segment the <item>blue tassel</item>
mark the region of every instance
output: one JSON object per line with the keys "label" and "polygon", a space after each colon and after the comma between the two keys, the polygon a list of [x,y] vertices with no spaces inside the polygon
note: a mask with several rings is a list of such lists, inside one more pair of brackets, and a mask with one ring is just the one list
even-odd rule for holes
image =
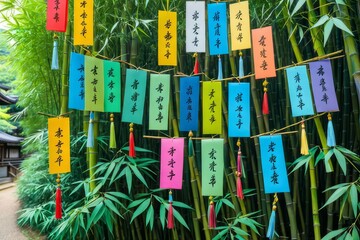
{"label": "blue tassel", "polygon": [[54,36],[53,49],[52,56],[52,60],[51,69],[53,70],[57,70],[59,69],[58,54],[58,38],[55,34]]}
{"label": "blue tassel", "polygon": [[274,234],[275,230],[276,214],[276,210],[273,209],[270,217],[268,229],[266,237],[270,239],[270,240],[273,239]]}
{"label": "blue tassel", "polygon": [[219,80],[223,79],[222,64],[221,58],[219,55],[218,62],[218,80]]}
{"label": "blue tassel", "polygon": [[94,113],[92,112],[90,112],[90,117],[88,129],[87,148],[88,147],[93,147],[94,145],[94,138],[93,127]]}
{"label": "blue tassel", "polygon": [[244,67],[243,62],[242,53],[240,53],[239,62],[239,77],[244,77]]}
{"label": "blue tassel", "polygon": [[169,204],[171,202],[172,204],[173,200],[172,192],[170,189],[169,194],[169,200],[168,198]]}
{"label": "blue tassel", "polygon": [[329,112],[328,116],[328,120],[327,133],[327,144],[329,147],[333,147],[336,146],[336,142],[334,130],[332,120],[331,114]]}

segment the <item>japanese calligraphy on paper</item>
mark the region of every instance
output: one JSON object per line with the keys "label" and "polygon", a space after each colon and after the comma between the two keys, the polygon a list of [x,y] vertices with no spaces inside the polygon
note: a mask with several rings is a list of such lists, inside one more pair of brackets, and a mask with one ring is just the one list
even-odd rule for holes
{"label": "japanese calligraphy on paper", "polygon": [[74,3],[74,45],[79,45],[92,46],[93,44],[93,24],[94,20],[93,7],[93,0],[75,0]]}
{"label": "japanese calligraphy on paper", "polygon": [[200,94],[199,87],[200,83],[199,76],[193,76],[191,77],[184,77],[180,78],[180,131],[198,131],[199,98]]}
{"label": "japanese calligraphy on paper", "polygon": [[150,90],[149,97],[150,95],[149,104],[149,130],[168,130],[168,117],[169,107],[170,85],[170,74],[150,74]]}
{"label": "japanese calligraphy on paper", "polygon": [[163,11],[159,11],[158,14],[158,65],[177,66],[177,13],[175,12]]}
{"label": "japanese calligraphy on paper", "polygon": [[47,3],[47,12],[46,29],[49,31],[65,32],[66,30],[68,14],[68,0],[48,0]]}
{"label": "japanese calligraphy on paper", "polygon": [[247,49],[251,48],[250,27],[249,6],[248,1],[243,1],[236,3],[229,5],[230,15],[230,20],[231,42],[231,48],[233,51],[236,50]]}
{"label": "japanese calligraphy on paper", "polygon": [[250,137],[250,83],[229,83],[228,87],[229,91],[228,98],[228,133],[229,137]]}
{"label": "japanese calligraphy on paper", "polygon": [[85,56],[85,110],[89,111],[93,111],[104,112],[104,71],[103,60],[88,56]]}
{"label": "japanese calligraphy on paper", "polygon": [[205,30],[205,1],[187,1],[186,4],[186,52],[205,52],[205,40],[206,42],[205,35],[206,37]]}
{"label": "japanese calligraphy on paper", "polygon": [[222,107],[221,102],[222,104],[222,86],[221,82],[215,82],[209,81],[207,82],[203,82],[202,97],[202,102],[203,110],[202,108],[203,118],[203,134],[222,134]]}
{"label": "japanese calligraphy on paper", "polygon": [[84,55],[72,52],[70,56],[70,60],[69,83],[69,98],[68,107],[72,109],[83,110],[84,110],[85,88],[85,60]]}

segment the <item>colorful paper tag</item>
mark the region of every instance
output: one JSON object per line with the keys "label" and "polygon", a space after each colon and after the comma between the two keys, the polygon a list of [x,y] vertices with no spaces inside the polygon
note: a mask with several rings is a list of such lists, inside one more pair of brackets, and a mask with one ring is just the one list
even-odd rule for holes
{"label": "colorful paper tag", "polygon": [[147,80],[147,72],[142,70],[130,69],[126,69],[126,79],[125,88],[124,101],[122,118],[122,122],[128,122],[142,125],[143,118],[144,106],[146,90]]}
{"label": "colorful paper tag", "polygon": [[229,49],[228,44],[228,37],[227,22],[226,3],[214,3],[212,4],[208,4],[208,31],[209,45],[210,55],[228,54]]}
{"label": "colorful paper tag", "polygon": [[205,43],[206,39],[205,28],[205,1],[186,1],[186,52],[205,52]]}
{"label": "colorful paper tag", "polygon": [[287,174],[285,160],[281,135],[272,135],[270,136],[263,136],[259,137],[261,154],[261,158],[265,193],[271,193],[290,192],[289,187],[288,176]]}
{"label": "colorful paper tag", "polygon": [[201,149],[202,171],[201,170],[202,178],[202,196],[223,196],[223,185],[224,163],[224,139],[207,139],[201,141]]}
{"label": "colorful paper tag", "polygon": [[273,42],[272,31],[272,26],[262,28],[254,29],[252,31],[252,45],[254,62],[255,74],[255,79],[261,79],[273,77],[276,77],[275,63],[274,54]]}
{"label": "colorful paper tag", "polygon": [[95,58],[96,57],[85,56],[85,110],[89,111],[93,111],[104,112],[104,71],[103,60]]}
{"label": "colorful paper tag", "polygon": [[47,3],[47,10],[46,29],[49,31],[65,32],[66,30],[67,23],[68,19],[68,0],[48,0]]}
{"label": "colorful paper tag", "polygon": [[168,117],[169,107],[170,85],[170,74],[150,74],[150,90],[149,97],[150,95],[149,104],[149,130],[168,130]]}
{"label": "colorful paper tag", "polygon": [[48,118],[48,133],[49,155],[49,173],[51,174],[66,173],[71,171],[70,158],[70,123],[69,118]]}
{"label": "colorful paper tag", "polygon": [[199,107],[199,102],[200,92],[199,88],[200,82],[199,76],[194,76],[190,77],[181,77],[180,80],[180,131],[198,131]]}
{"label": "colorful paper tag", "polygon": [[339,108],[335,90],[333,77],[331,63],[329,59],[309,63],[312,83],[312,88],[317,112],[328,112],[339,111]]}
{"label": "colorful paper tag", "polygon": [[250,27],[249,6],[248,1],[243,1],[236,3],[229,5],[230,15],[230,20],[231,42],[231,48],[233,51],[236,50],[247,49],[251,48]]}
{"label": "colorful paper tag", "polygon": [[203,82],[202,91],[202,102],[203,110],[202,108],[203,118],[203,134],[222,134],[222,85],[220,81],[215,82],[211,81],[206,81],[208,82]]}
{"label": "colorful paper tag", "polygon": [[165,139],[161,139],[161,146],[160,169],[160,189],[182,189],[183,173],[184,149],[184,138],[179,138],[167,139],[163,138]]}
{"label": "colorful paper tag", "polygon": [[68,107],[71,109],[84,110],[85,88],[85,60],[84,55],[72,52],[70,56],[70,60],[69,83],[69,98]]}
{"label": "colorful paper tag", "polygon": [[74,1],[74,45],[78,45],[91,46],[93,45],[93,24],[94,20],[93,7],[93,0],[82,0],[78,1]]}
{"label": "colorful paper tag", "polygon": [[120,64],[117,62],[109,61],[105,60],[103,61],[104,65],[104,111],[107,112],[120,112],[121,110],[121,75]]}
{"label": "colorful paper tag", "polygon": [[228,86],[228,133],[229,137],[250,137],[250,83],[229,83]]}
{"label": "colorful paper tag", "polygon": [[295,117],[300,116],[313,115],[314,113],[312,100],[309,81],[307,73],[306,66],[299,66],[291,67],[286,69],[288,86],[289,90],[290,99],[292,112],[292,116]]}
{"label": "colorful paper tag", "polygon": [[163,66],[163,65],[172,66],[177,66],[177,13],[168,11],[159,11],[158,14],[158,65]]}

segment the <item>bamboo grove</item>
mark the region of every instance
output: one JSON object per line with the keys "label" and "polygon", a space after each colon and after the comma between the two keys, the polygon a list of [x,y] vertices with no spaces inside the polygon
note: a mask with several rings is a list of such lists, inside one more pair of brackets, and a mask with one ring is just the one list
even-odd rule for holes
{"label": "bamboo grove", "polygon": [[[52,239],[265,239],[271,211],[273,196],[264,193],[260,156],[259,135],[289,131],[283,137],[291,193],[278,193],[276,230],[275,239],[359,239],[360,207],[358,200],[360,191],[359,168],[360,131],[359,110],[360,91],[359,22],[360,4],[354,0],[249,1],[251,28],[272,26],[277,77],[268,80],[270,115],[262,115],[261,108],[263,82],[254,79],[251,50],[242,51],[246,77],[238,78],[237,62],[240,52],[235,51],[223,58],[224,74],[230,80],[222,82],[225,94],[228,82],[250,82],[251,88],[251,138],[241,138],[244,172],[243,185],[245,197],[243,201],[236,196],[236,160],[238,140],[227,136],[227,99],[223,98],[223,135],[225,152],[224,197],[216,197],[217,228],[209,229],[207,219],[208,199],[201,196],[201,169],[199,133],[191,134],[179,131],[179,76],[192,74],[195,59],[185,49],[185,1],[178,0],[166,1],[141,0],[95,1],[94,47],[79,47],[72,45],[71,17],[65,34],[59,34],[60,71],[51,71],[52,34],[45,30],[45,13],[47,4],[39,0],[4,0],[0,5],[2,14],[9,27],[6,32],[11,48],[10,61],[18,76],[14,83],[23,110],[13,117],[20,120],[26,139],[23,152],[29,154],[22,167],[23,175],[19,181],[19,197],[23,206],[18,221],[20,225],[32,227]],[[166,70],[173,76],[169,115],[169,130],[165,132],[147,130],[146,124],[134,128],[137,158],[127,157],[129,125],[121,122],[120,114],[113,115],[118,149],[109,150],[110,114],[96,113],[94,123],[95,146],[86,149],[86,138],[89,122],[89,112],[68,111],[68,86],[69,56],[71,51],[91,55],[95,57],[120,61],[122,70],[122,85],[124,85],[126,68],[141,68],[161,72]],[[338,145],[329,149],[326,143],[326,115],[322,114],[303,119],[292,117],[284,68],[327,58],[331,60],[340,110],[332,115]],[[55,176],[48,175],[46,115],[55,116],[68,113],[71,119],[71,158],[72,172],[62,176],[64,216],[62,220],[54,219]],[[174,192],[175,229],[166,229],[167,191],[159,189],[159,137],[193,137],[193,146],[185,147],[183,190]],[[178,14],[178,65],[174,68],[159,67],[156,60],[157,12],[167,6]],[[207,54],[199,54],[203,82],[216,78],[217,57]],[[300,152],[300,124],[305,120],[309,146],[309,154],[302,156]],[[69,16],[72,16],[73,1],[69,1]],[[230,3],[237,1],[220,1]]]}

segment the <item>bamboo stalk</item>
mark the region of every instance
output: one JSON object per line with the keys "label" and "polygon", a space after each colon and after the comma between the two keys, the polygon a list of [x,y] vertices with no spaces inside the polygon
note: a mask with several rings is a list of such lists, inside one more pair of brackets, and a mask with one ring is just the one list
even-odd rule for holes
{"label": "bamboo stalk", "polygon": [[69,46],[70,46],[69,42],[71,30],[71,25],[69,20],[68,22],[67,29],[65,34],[63,50],[63,56],[61,80],[61,102],[60,115],[65,113],[68,112],[68,89],[69,91],[68,85],[69,87],[68,79],[69,59]]}

